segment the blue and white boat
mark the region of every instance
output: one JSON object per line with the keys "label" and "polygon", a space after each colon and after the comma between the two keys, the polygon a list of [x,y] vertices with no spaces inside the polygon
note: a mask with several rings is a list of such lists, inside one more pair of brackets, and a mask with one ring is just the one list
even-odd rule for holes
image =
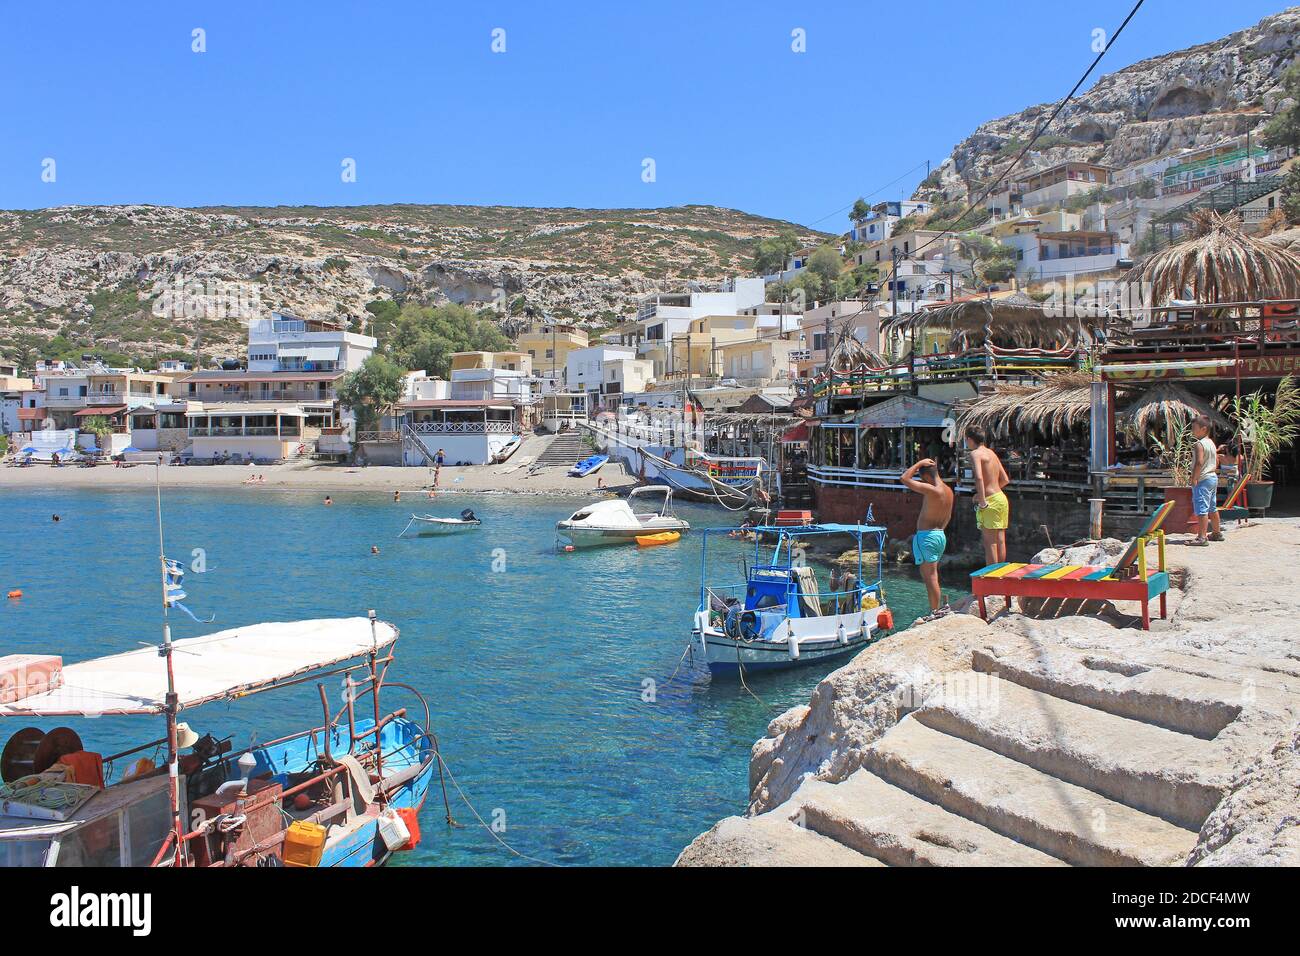
{"label": "blue and white boat", "polygon": [[[276,866],[306,857],[316,867],[381,865],[395,851],[413,846],[412,813],[422,807],[439,759],[425,701],[414,689],[386,678],[398,629],[371,616],[260,624],[164,643],[164,650],[151,646],[63,667],[55,687],[0,704],[0,717],[19,718],[23,728],[9,738],[0,761],[0,866]],[[238,750],[220,731],[200,736],[176,719],[181,710],[216,701],[236,702],[251,695],[314,681],[321,706],[321,725]],[[125,715],[164,716],[167,734],[102,758],[70,727],[42,731],[32,723],[55,718]],[[383,710],[380,696],[389,687],[414,696],[421,714]],[[149,757],[160,750],[168,756],[160,766]]]}
{"label": "blue and white boat", "polygon": [[578,477],[584,477],[598,471],[608,460],[610,456],[603,454],[598,454],[588,457],[574,464],[568,472],[569,476]]}
{"label": "blue and white boat", "polygon": [[[699,604],[694,619],[693,634],[713,675],[732,675],[785,668],[843,658],[879,638],[893,621],[886,605],[881,575],[886,528],[871,525],[849,524],[820,524],[798,527],[756,526],[753,565],[744,567],[743,582],[715,585],[708,581],[708,540],[723,531],[731,534],[735,529],[708,529],[703,534]],[[835,591],[822,591],[814,570],[805,563],[799,541],[817,535],[848,534],[856,540],[858,553],[857,570]],[[864,541],[875,551],[874,569],[864,569]],[[764,549],[772,548],[766,559]]]}

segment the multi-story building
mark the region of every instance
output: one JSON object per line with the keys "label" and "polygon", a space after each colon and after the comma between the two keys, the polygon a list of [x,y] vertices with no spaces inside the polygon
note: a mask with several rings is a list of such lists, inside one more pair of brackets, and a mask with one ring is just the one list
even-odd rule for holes
{"label": "multi-story building", "polygon": [[1066,162],[1026,176],[1022,196],[1022,206],[1032,211],[1040,207],[1056,205],[1064,202],[1076,195],[1107,187],[1110,183],[1110,168],[1103,165],[1079,162]]}
{"label": "multi-story building", "polygon": [[852,335],[866,347],[880,353],[880,317],[875,304],[862,300],[844,300],[828,303],[808,310],[802,315],[798,347],[792,355],[797,377],[806,378],[819,373],[825,368],[828,343],[832,337],[841,334],[847,324]]}
{"label": "multi-story building", "polygon": [[682,293],[654,294],[643,299],[636,317],[618,328],[620,343],[636,347],[638,357],[653,361],[655,378],[685,370],[674,366],[674,350],[671,345],[674,339],[688,332],[696,320],[715,316],[740,318],[744,312],[763,305],[766,299],[766,288],[762,277],[732,279],[722,291],[691,291]]}
{"label": "multi-story building", "polygon": [[878,203],[872,206],[869,214],[862,219],[854,220],[850,235],[853,241],[869,244],[879,242],[891,237],[895,224],[901,219],[908,217],[929,215],[934,209],[929,201],[913,200],[900,200]]}
{"label": "multi-story building", "polygon": [[573,325],[553,322],[534,326],[520,335],[516,343],[517,349],[529,356],[534,375],[554,387],[560,380],[570,352],[589,347],[589,337],[586,331]]}
{"label": "multi-story building", "polygon": [[352,371],[358,369],[377,347],[377,340],[373,337],[348,331],[346,321],[333,318],[301,318],[286,312],[272,312],[270,317],[252,321],[248,328],[247,367],[250,372],[317,372]]}

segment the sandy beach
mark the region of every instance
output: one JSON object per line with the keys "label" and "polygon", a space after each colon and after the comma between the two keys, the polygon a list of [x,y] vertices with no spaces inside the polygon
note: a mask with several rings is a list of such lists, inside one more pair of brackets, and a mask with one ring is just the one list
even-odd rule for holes
{"label": "sandy beach", "polygon": [[[160,474],[163,487],[246,488],[251,495],[268,488],[280,490],[308,490],[322,494],[353,491],[426,494],[434,479],[432,468],[340,465],[315,462],[292,462],[273,466],[219,465],[162,466]],[[620,492],[637,484],[618,463],[610,462],[597,474],[581,478],[567,476],[567,467],[547,467],[530,474],[528,465],[509,462],[499,465],[442,467],[436,494],[495,493],[589,496],[602,488]],[[91,468],[37,464],[27,467],[0,467],[0,494],[8,490],[67,488],[153,488],[158,467],[144,464],[120,468],[110,464]],[[264,476],[264,481],[246,485],[249,476]]]}

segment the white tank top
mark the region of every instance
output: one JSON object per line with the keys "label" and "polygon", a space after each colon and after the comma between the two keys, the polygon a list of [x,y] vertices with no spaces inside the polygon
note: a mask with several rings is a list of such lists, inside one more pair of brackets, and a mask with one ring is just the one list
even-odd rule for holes
{"label": "white tank top", "polygon": [[1202,447],[1204,460],[1200,471],[1194,479],[1198,482],[1217,475],[1217,448],[1210,437],[1206,436],[1197,442]]}

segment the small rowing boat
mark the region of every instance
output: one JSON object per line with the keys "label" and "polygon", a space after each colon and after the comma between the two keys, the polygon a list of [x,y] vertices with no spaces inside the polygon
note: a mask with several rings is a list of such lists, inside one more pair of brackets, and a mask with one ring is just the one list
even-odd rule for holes
{"label": "small rowing boat", "polygon": [[596,472],[608,461],[608,455],[601,454],[597,454],[577,462],[568,472],[569,476],[578,477],[583,477]]}
{"label": "small rowing boat", "polygon": [[647,547],[671,544],[680,540],[681,536],[680,532],[671,531],[654,534],[637,536],[635,540],[638,546]]}
{"label": "small rowing boat", "polygon": [[399,536],[405,536],[409,530],[413,536],[445,535],[478,528],[482,523],[475,515],[473,511],[467,508],[462,511],[459,518],[438,517],[431,515],[412,514],[410,520]]}

